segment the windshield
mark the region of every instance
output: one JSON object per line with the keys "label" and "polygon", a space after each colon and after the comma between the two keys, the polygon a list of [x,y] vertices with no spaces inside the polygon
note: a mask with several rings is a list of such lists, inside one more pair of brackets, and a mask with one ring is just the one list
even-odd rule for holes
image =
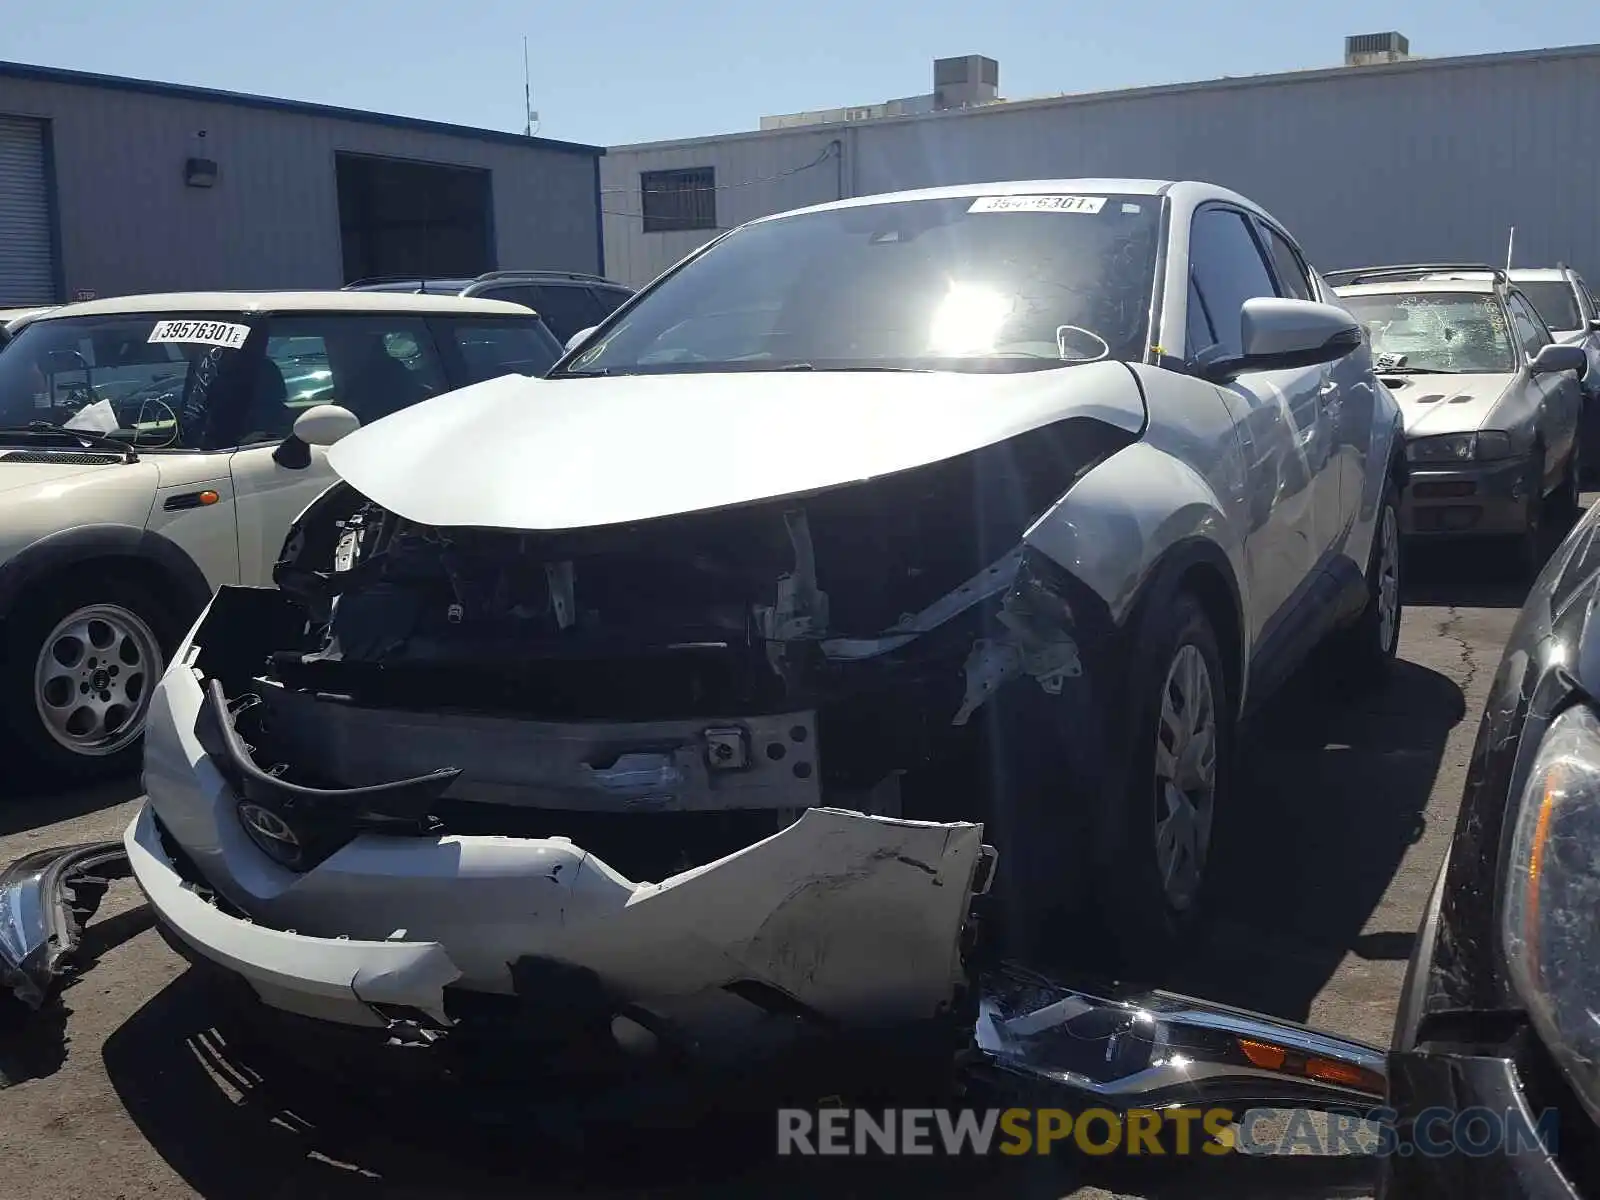
{"label": "windshield", "polygon": [[1564,280],[1546,281],[1517,281],[1516,286],[1530,302],[1551,331],[1568,332],[1582,329],[1584,325],[1574,289]]}
{"label": "windshield", "polygon": [[1373,353],[1382,368],[1393,369],[1393,361],[1404,355],[1404,364],[1397,369],[1457,373],[1510,373],[1517,370],[1519,361],[1504,314],[1494,295],[1420,291],[1341,296],[1341,301],[1369,332]]}
{"label": "windshield", "polygon": [[40,422],[106,434],[139,446],[160,447],[177,444],[185,412],[204,411],[208,390],[226,364],[239,354],[251,327],[236,314],[156,313],[39,320],[24,327],[0,354],[0,427],[18,427]]}
{"label": "windshield", "polygon": [[551,376],[809,369],[1033,370],[1104,358],[1139,361],[1145,357],[1159,233],[1159,198],[1147,196],[1065,197],[968,197],[854,206],[779,218],[738,229],[649,291],[602,339]]}

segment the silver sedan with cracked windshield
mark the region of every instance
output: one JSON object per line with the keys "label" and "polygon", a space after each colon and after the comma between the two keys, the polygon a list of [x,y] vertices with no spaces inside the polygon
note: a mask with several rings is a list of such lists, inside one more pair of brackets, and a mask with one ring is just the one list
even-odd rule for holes
{"label": "silver sedan with cracked windshield", "polygon": [[1394,656],[1399,628],[1400,412],[1377,380],[1359,329],[1275,218],[1239,194],[1193,181],[1056,180],[967,186],[862,198],[761,219],[719,237],[628,301],[542,379],[502,378],[394,414],[329,451],[340,480],[295,521],[269,588],[223,587],[153,695],[146,753],[147,804],[126,834],[134,872],[175,940],[245,979],[268,1004],[349,1024],[385,1027],[397,1012],[441,1025],[473,1021],[483,995],[526,1000],[586,979],[583,1007],[721,1029],[758,1010],[854,1023],[955,1013],[972,931],[1028,954],[1083,956],[1093,940],[1084,912],[1103,913],[1103,942],[1131,964],[1157,966],[1205,908],[1217,814],[1231,802],[1236,724],[1321,642],[1337,640],[1342,664],[1376,682]]}
{"label": "silver sedan with cracked windshield", "polygon": [[1367,329],[1382,381],[1396,396],[1405,419],[1406,453],[1412,477],[1403,502],[1403,525],[1407,535],[1497,537],[1508,542],[1514,562],[1530,574],[1541,563],[1543,521],[1553,506],[1569,517],[1577,512],[1580,491],[1579,432],[1587,358],[1583,347],[1558,343],[1525,296],[1503,271],[1473,265],[1423,264],[1329,272],[1343,303]]}

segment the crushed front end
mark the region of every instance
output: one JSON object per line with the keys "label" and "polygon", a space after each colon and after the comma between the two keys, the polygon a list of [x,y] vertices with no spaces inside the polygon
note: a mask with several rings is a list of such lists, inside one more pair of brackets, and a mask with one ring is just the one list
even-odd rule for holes
{"label": "crushed front end", "polygon": [[146,751],[148,806],[127,833],[134,872],[177,941],[246,978],[277,1009],[354,1025],[388,1026],[398,1019],[440,1030],[479,1020],[550,1029],[632,1013],[643,1024],[728,1026],[730,1010],[857,1028],[933,1021],[971,1032],[970,909],[993,873],[984,722],[972,719],[1005,686],[1057,693],[1085,675],[1110,636],[1103,603],[1021,537],[1092,464],[1126,444],[1129,435],[1093,420],[1067,420],[969,455],[808,496],[566,533],[419,526],[340,483],[311,506],[290,531],[272,589],[222,588],[153,697]]}

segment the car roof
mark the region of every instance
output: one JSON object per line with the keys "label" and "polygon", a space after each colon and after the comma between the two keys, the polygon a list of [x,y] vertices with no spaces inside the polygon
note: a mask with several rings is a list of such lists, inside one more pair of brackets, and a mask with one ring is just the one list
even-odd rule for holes
{"label": "car roof", "polygon": [[1342,297],[1404,293],[1462,293],[1488,295],[1494,294],[1495,288],[1493,278],[1486,274],[1463,273],[1444,277],[1428,277],[1417,279],[1393,280],[1335,287],[1334,292]]}
{"label": "car roof", "polygon": [[1053,194],[1088,195],[1169,196],[1186,200],[1192,205],[1208,199],[1223,200],[1265,215],[1265,210],[1246,197],[1219,186],[1203,182],[1129,178],[1058,178],[996,181],[908,190],[833,201],[757,218],[750,225],[797,214],[922,200],[972,198],[982,196],[999,196]]}
{"label": "car roof", "polygon": [[177,311],[231,312],[247,315],[286,311],[301,312],[412,313],[434,314],[525,315],[532,311],[525,306],[509,302],[465,297],[392,292],[328,290],[316,291],[246,291],[183,292],[124,296],[64,305],[36,318],[42,321],[81,316],[134,314]]}
{"label": "car roof", "polygon": [[1571,268],[1519,268],[1510,270],[1507,274],[1513,282],[1521,281],[1536,282],[1550,281],[1555,282],[1568,282],[1572,273]]}

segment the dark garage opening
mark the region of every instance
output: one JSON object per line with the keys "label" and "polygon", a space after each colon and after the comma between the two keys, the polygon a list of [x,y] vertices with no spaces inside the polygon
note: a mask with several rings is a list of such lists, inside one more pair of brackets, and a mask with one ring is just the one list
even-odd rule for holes
{"label": "dark garage opening", "polygon": [[473,277],[493,268],[491,172],[484,170],[423,163],[340,152],[335,157],[345,283],[378,276]]}

